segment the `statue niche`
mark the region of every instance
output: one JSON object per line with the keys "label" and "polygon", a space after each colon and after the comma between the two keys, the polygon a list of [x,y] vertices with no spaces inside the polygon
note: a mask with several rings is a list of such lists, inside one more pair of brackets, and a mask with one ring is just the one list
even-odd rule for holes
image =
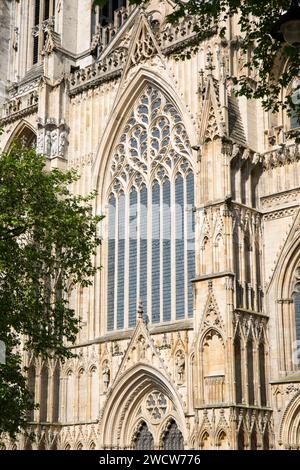
{"label": "statue niche", "polygon": [[209,404],[222,403],[224,402],[225,376],[225,362],[223,341],[221,335],[215,330],[210,330],[206,335],[203,342],[203,375],[204,391],[203,395],[204,403]]}

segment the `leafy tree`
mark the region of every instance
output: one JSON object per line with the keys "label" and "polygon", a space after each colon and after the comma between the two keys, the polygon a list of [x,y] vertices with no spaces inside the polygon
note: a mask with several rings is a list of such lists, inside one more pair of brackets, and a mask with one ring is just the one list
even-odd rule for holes
{"label": "leafy tree", "polygon": [[85,197],[72,195],[68,187],[77,177],[74,172],[63,172],[57,169],[46,171],[46,161],[44,157],[36,154],[35,150],[14,145],[9,153],[5,153],[0,156],[0,340],[6,347],[6,362],[0,364],[0,432],[6,432],[12,437],[25,426],[28,412],[34,406],[27,386],[22,363],[22,347],[39,356],[64,358],[71,355],[67,343],[74,343],[79,329],[79,320],[68,304],[68,296],[74,285],[89,286],[92,282],[92,277],[98,268],[94,266],[93,256],[100,241],[97,231],[97,226],[102,217],[92,215],[92,203],[95,193]]}
{"label": "leafy tree", "polygon": [[[300,122],[300,107],[292,100],[291,96],[282,97],[281,93],[282,87],[288,86],[292,80],[299,76],[300,62],[300,49],[273,39],[270,34],[272,27],[282,14],[287,11],[291,4],[291,0],[271,0],[267,2],[260,0],[173,0],[175,5],[174,12],[168,16],[168,21],[173,24],[188,16],[198,18],[194,27],[196,35],[195,41],[181,53],[179,57],[188,57],[198,49],[200,43],[214,35],[219,35],[220,39],[224,39],[229,25],[229,19],[237,15],[242,38],[241,49],[244,54],[245,62],[244,74],[238,77],[232,77],[236,94],[249,98],[260,99],[264,109],[268,111],[277,112],[281,109],[293,110],[298,114]],[[281,68],[277,76],[277,67],[280,62],[287,62],[286,68]],[[149,3],[142,0],[131,0],[132,4],[140,5]],[[107,0],[96,0],[97,4],[101,5],[105,4]],[[295,90],[300,90],[300,83]]]}

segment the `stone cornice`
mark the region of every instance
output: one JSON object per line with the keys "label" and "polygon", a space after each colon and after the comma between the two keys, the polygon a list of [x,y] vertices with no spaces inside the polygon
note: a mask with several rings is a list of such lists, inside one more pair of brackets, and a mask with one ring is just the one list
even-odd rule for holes
{"label": "stone cornice", "polygon": [[296,212],[298,206],[296,207],[292,207],[278,210],[274,210],[263,215],[263,220],[266,221],[273,220],[281,218],[293,216]]}
{"label": "stone cornice", "polygon": [[276,193],[261,197],[260,201],[261,208],[265,209],[266,208],[270,208],[276,206],[281,206],[285,204],[296,202],[300,200],[300,188],[296,188]]}
{"label": "stone cornice", "polygon": [[[112,50],[107,54],[105,49],[101,57],[94,63],[76,71],[68,76],[70,84],[69,95],[73,96],[91,88],[93,88],[104,82],[110,81],[120,77],[128,56],[128,47],[122,46]],[[183,21],[177,26],[169,26],[159,33],[157,37],[162,53],[166,55],[177,52],[192,44],[196,37],[193,31],[193,20],[189,18]]]}
{"label": "stone cornice", "polygon": [[279,147],[271,151],[266,152],[263,156],[263,165],[264,171],[269,171],[275,168],[289,164],[293,163],[300,160],[300,149],[298,144],[292,143],[293,144],[285,145],[283,144]]}
{"label": "stone cornice", "polygon": [[122,69],[122,68],[117,69],[119,70],[109,71],[106,73],[101,74],[97,77],[86,82],[83,80],[83,83],[75,87],[70,87],[69,96],[72,97],[85,91],[89,89],[95,88],[101,84],[107,82],[117,79],[121,77]]}
{"label": "stone cornice", "polygon": [[9,115],[1,119],[0,120],[0,126],[8,124],[17,120],[19,120],[26,116],[34,113],[37,112],[38,108],[38,103],[34,104]]}
{"label": "stone cornice", "polygon": [[[154,325],[149,324],[148,327],[150,335],[154,335],[163,333],[168,332],[175,332],[179,331],[192,330],[194,327],[194,319],[188,319],[186,320],[178,321],[170,323],[166,323],[161,325]],[[133,328],[127,330],[110,332],[93,340],[88,341],[84,343],[74,345],[69,348],[74,349],[80,348],[84,346],[90,346],[96,344],[108,343],[119,340],[127,340],[131,338],[135,330]]]}

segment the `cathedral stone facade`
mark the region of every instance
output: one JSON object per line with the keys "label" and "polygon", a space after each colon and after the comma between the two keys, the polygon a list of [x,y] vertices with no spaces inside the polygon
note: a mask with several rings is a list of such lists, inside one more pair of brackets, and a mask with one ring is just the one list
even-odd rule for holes
{"label": "cathedral stone facade", "polygon": [[[90,0],[2,0],[0,7],[0,73],[1,149],[7,151],[15,137],[46,155],[49,168],[76,169],[80,176],[72,191],[84,195],[96,189],[95,212],[106,216],[100,227],[103,242],[94,262],[103,266],[91,287],[74,290],[69,298],[82,327],[73,350],[77,356],[62,363],[23,356],[28,369],[28,383],[40,407],[30,415],[28,427],[36,433],[35,443],[20,437],[17,449],[300,449],[300,393],[299,352],[300,330],[300,149],[291,138],[291,131],[299,126],[296,118],[283,112],[271,115],[262,110],[259,102],[234,97],[233,78],[247,73],[237,21],[231,19],[224,40],[214,36],[183,60],[175,60],[194,43],[193,18],[185,18],[176,26],[167,25],[166,16],[172,9],[172,1],[149,1],[142,8],[130,6],[126,1],[110,1],[102,10]],[[281,93],[293,94],[297,80]],[[278,76],[286,65],[278,61]],[[255,76],[248,77],[255,87]]]}

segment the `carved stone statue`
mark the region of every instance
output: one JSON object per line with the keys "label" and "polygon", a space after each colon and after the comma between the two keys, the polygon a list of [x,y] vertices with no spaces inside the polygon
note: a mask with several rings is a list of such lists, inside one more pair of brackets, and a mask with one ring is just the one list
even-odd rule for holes
{"label": "carved stone statue", "polygon": [[138,339],[138,359],[145,359],[146,355],[146,345],[144,336],[141,335]]}
{"label": "carved stone statue", "polygon": [[51,133],[48,129],[48,131],[46,131],[45,140],[45,144],[44,151],[49,157],[51,154]]}
{"label": "carved stone statue", "polygon": [[67,142],[67,132],[64,130],[62,130],[59,137],[59,145],[58,154],[63,157],[64,156]]}
{"label": "carved stone statue", "polygon": [[176,353],[176,357],[175,364],[176,368],[177,380],[180,382],[182,382],[184,378],[185,366],[185,356],[183,351],[181,350],[180,350]]}
{"label": "carved stone statue", "polygon": [[44,134],[43,130],[40,130],[37,135],[37,141],[36,148],[37,153],[42,154],[44,153],[44,143],[45,139],[44,138]]}
{"label": "carved stone statue", "polygon": [[110,371],[107,360],[103,364],[103,368],[102,372],[103,380],[104,390],[106,391],[108,388],[110,381]]}
{"label": "carved stone statue", "polygon": [[51,155],[52,157],[57,155],[58,151],[58,142],[57,129],[53,129],[51,133]]}

